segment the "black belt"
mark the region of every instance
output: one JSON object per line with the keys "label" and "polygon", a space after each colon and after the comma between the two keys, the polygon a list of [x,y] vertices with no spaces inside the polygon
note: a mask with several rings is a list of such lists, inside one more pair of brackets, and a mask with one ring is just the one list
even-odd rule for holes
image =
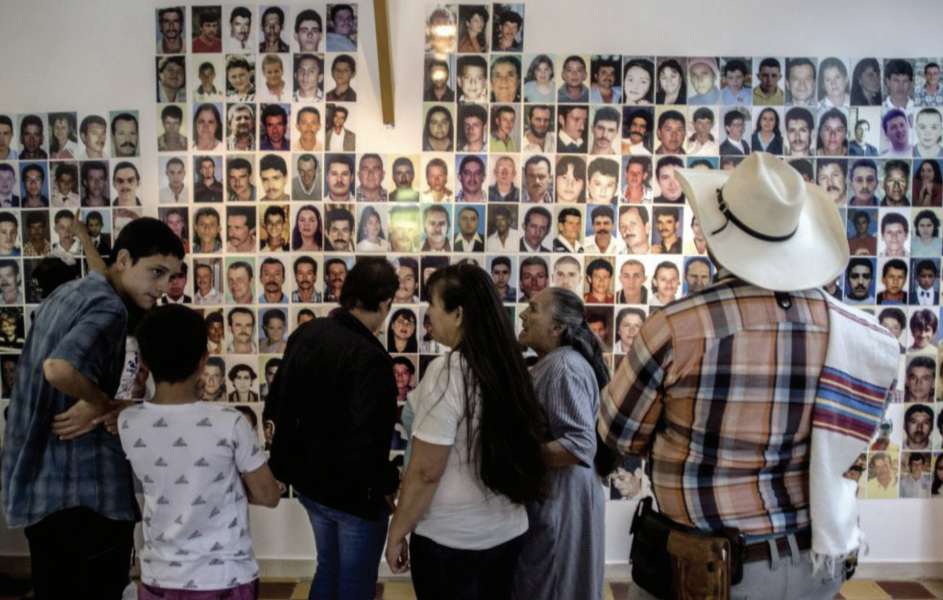
{"label": "black belt", "polygon": [[[748,544],[745,549],[743,563],[750,563],[770,560],[772,557],[770,549],[770,540],[774,543],[780,555],[790,554],[791,550],[787,534],[779,537]],[[807,550],[811,548],[812,536],[810,529],[805,529],[793,534],[799,551]]]}

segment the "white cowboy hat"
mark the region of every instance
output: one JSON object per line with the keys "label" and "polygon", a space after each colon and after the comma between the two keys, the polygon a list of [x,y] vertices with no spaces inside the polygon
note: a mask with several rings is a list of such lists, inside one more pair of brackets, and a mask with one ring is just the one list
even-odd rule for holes
{"label": "white cowboy hat", "polygon": [[849,249],[841,217],[834,201],[822,187],[805,181],[794,168],[769,153],[754,152],[732,171],[693,169],[676,169],[675,174],[691,206],[709,248],[720,264],[742,279],[763,288],[776,291],[795,291],[823,286],[834,281],[843,271],[849,258]]}

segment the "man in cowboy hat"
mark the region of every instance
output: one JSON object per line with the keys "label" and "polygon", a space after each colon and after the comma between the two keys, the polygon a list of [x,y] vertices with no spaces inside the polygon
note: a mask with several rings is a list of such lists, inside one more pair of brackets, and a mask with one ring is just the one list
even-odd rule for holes
{"label": "man in cowboy hat", "polygon": [[[732,171],[677,169],[676,174],[704,235],[709,257],[718,269],[714,283],[650,314],[602,396],[598,431],[607,443],[626,453],[650,452],[654,492],[661,515],[643,511],[636,520],[657,519],[672,528],[712,536],[732,532],[730,596],[753,598],[832,598],[845,579],[845,558],[854,555],[859,543],[854,492],[849,497],[842,475],[866,446],[897,372],[898,342],[870,316],[836,302],[820,288],[841,275],[850,254],[840,215],[827,191],[806,181],[786,163],[764,152],[753,153]],[[671,595],[672,567],[666,553],[678,552],[676,545],[655,541],[637,521],[633,546],[633,587],[630,599],[664,598]],[[844,398],[828,394],[830,383],[821,373],[855,376],[868,383],[867,393],[855,397],[869,410],[865,436],[849,436],[840,422],[830,429],[819,421],[832,414],[822,397],[839,406]],[[640,556],[634,552],[637,545],[655,549]],[[831,370],[838,357],[853,362]],[[859,375],[854,360],[870,371]],[[841,444],[841,454],[826,451]]]}

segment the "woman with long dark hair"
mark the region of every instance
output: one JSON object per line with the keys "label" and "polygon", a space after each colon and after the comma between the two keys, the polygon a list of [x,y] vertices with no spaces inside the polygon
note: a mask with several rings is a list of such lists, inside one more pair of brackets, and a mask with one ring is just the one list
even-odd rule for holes
{"label": "woman with long dark hair", "polygon": [[298,250],[320,252],[322,247],[322,234],[321,217],[318,208],[313,205],[308,204],[301,207],[296,213],[296,223],[292,235],[292,250]]}
{"label": "woman with long dark hair", "polygon": [[783,155],[783,137],[780,128],[780,120],[779,113],[773,108],[767,107],[760,112],[756,120],[755,131],[752,137],[752,143],[754,151],[762,151],[778,155]]}
{"label": "woman with long dark hair", "polygon": [[[540,407],[508,315],[488,274],[477,266],[457,264],[437,271],[429,278],[430,304],[428,311],[436,340],[453,350],[431,362],[419,387],[411,397],[415,410],[411,456],[399,502],[390,527],[386,556],[393,573],[403,573],[412,568],[414,586],[418,600],[467,598],[510,599],[514,575],[529,523],[524,505],[545,499],[549,476],[542,450],[542,428]],[[412,532],[408,549],[405,537]]]}
{"label": "woman with long dark hair", "polygon": [[486,29],[490,16],[486,7],[477,5],[460,5],[459,10],[459,26],[458,53],[488,53],[488,47]]}
{"label": "woman with long dark hair", "polygon": [[671,105],[686,104],[686,86],[684,74],[684,69],[678,61],[672,57],[663,61],[658,67],[658,85],[656,95],[656,103],[660,105]]}
{"label": "woman with long dark hair", "polygon": [[616,454],[597,438],[596,429],[601,389],[609,382],[610,376],[599,341],[585,320],[583,303],[577,295],[563,288],[548,288],[535,296],[521,315],[522,325],[519,342],[537,352],[538,361],[532,370],[535,390],[546,415],[550,440],[544,443],[544,455],[551,470],[551,490],[549,500],[528,505],[529,528],[515,581],[514,596],[518,599],[564,600],[574,598],[599,600],[603,597],[605,533],[605,496],[601,480],[614,469]]}
{"label": "woman with long dark hair", "polygon": [[915,161],[912,186],[913,198],[913,207],[939,207],[943,198],[943,173],[938,162],[930,159],[919,162]]}
{"label": "woman with long dark hair", "polygon": [[851,84],[851,106],[881,106],[881,67],[876,58],[863,58],[856,65],[853,72]]}

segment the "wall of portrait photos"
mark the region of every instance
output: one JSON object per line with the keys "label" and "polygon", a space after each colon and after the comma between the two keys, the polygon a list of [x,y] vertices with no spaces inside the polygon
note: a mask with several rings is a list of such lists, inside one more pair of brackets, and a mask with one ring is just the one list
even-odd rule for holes
{"label": "wall of portrait photos", "polygon": [[[472,260],[491,273],[516,324],[530,296],[550,284],[568,287],[585,299],[588,320],[606,344],[613,369],[645,319],[661,305],[703,287],[713,274],[700,234],[672,173],[675,168],[731,168],[757,147],[776,154],[833,194],[846,222],[853,263],[829,291],[874,313],[899,334],[902,350],[899,394],[879,438],[857,466],[862,499],[897,497],[897,502],[862,502],[862,520],[876,560],[941,560],[940,549],[904,543],[895,536],[920,531],[921,515],[930,515],[933,471],[941,455],[939,332],[942,94],[923,94],[943,64],[923,23],[915,24],[916,45],[859,39],[856,27],[882,7],[870,2],[822,7],[814,24],[778,5],[767,9],[787,31],[805,26],[809,40],[800,44],[779,31],[763,31],[745,16],[755,6],[745,1],[730,7],[737,35],[715,39],[702,32],[729,28],[728,18],[713,14],[678,20],[676,36],[658,34],[652,25],[671,13],[695,15],[701,4],[682,0],[671,11],[661,4],[601,2],[598,11],[575,13],[566,1],[450,4],[396,3],[392,18],[398,127],[385,130],[380,122],[372,5],[290,1],[274,4],[151,3],[147,8],[109,4],[120,45],[135,51],[112,57],[94,83],[130,110],[99,110],[79,93],[85,81],[78,68],[60,69],[75,103],[53,102],[46,87],[28,85],[23,96],[0,91],[0,112],[12,118],[10,143],[15,195],[26,198],[24,167],[40,164],[49,207],[0,207],[16,218],[19,256],[7,254],[21,274],[15,296],[0,261],[0,291],[18,326],[2,349],[0,372],[8,382],[34,301],[27,248],[40,235],[35,214],[42,214],[49,247],[60,242],[53,199],[83,204],[88,188],[103,187],[110,206],[82,208],[83,221],[100,212],[103,233],[115,236],[123,221],[143,213],[164,219],[186,242],[187,278],[176,282],[171,295],[203,312],[212,340],[209,389],[215,399],[245,408],[264,442],[273,432],[261,419],[262,399],[287,337],[301,322],[329,314],[345,274],[359,256],[381,254],[395,262],[402,284],[381,339],[395,357],[394,373],[402,395],[417,384],[429,362],[446,350],[427,337],[423,282],[437,267]],[[276,510],[253,512],[258,556],[302,559],[313,554],[302,511],[288,501]],[[642,460],[630,458],[608,483],[607,559],[624,563],[633,502],[649,490]],[[117,163],[130,161],[139,171],[134,194],[144,209],[114,205],[122,194],[114,180]],[[133,158],[114,148],[113,120],[123,112],[134,116],[139,134]],[[35,114],[43,124],[45,158],[23,157],[22,119]],[[94,114],[105,120],[104,159],[87,158],[81,123]],[[92,16],[70,8],[52,17],[54,24],[92,23]],[[845,56],[832,56],[837,37],[823,23],[841,14]],[[26,552],[18,535],[0,534],[0,555]],[[77,62],[105,53],[113,44],[97,40],[77,51]],[[65,122],[74,156],[52,156]],[[53,62],[48,52],[17,66],[14,76]],[[10,222],[0,215],[0,254],[8,245]],[[73,171],[73,187],[57,185],[59,165]],[[101,186],[97,171],[84,165],[103,161],[108,172]],[[54,12],[42,0],[23,17]],[[398,427],[390,452],[402,453],[404,439]],[[919,483],[901,485],[919,461]],[[0,203],[4,197],[6,169],[0,168]],[[12,41],[23,35],[0,23]]]}

